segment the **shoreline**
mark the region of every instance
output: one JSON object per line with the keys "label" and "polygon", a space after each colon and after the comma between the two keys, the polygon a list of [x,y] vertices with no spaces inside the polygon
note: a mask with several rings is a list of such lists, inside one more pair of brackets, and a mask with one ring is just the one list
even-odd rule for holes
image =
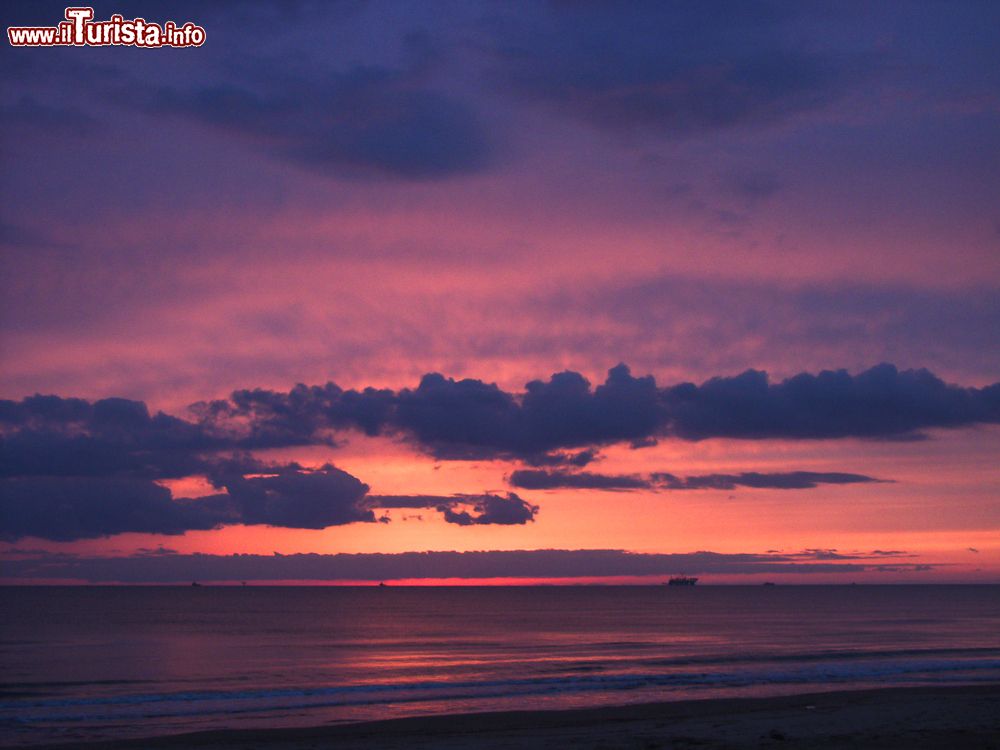
{"label": "shoreline", "polygon": [[138,750],[142,748],[225,750],[256,748],[279,750],[387,748],[391,750],[489,748],[757,748],[945,748],[968,747],[1000,748],[1000,684],[877,688],[768,697],[699,699],[578,709],[446,714],[324,725],[300,728],[224,729],[138,739],[77,742],[47,746],[54,750]]}

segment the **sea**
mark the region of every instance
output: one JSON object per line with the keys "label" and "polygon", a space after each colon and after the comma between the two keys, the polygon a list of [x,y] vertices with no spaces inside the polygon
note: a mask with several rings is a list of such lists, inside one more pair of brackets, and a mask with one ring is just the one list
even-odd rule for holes
{"label": "sea", "polygon": [[803,586],[273,587],[11,587],[0,589],[0,745],[42,746],[60,742],[146,737],[211,729],[304,726],[444,713],[570,708],[734,696],[761,696],[872,687],[1000,683],[1000,586]]}

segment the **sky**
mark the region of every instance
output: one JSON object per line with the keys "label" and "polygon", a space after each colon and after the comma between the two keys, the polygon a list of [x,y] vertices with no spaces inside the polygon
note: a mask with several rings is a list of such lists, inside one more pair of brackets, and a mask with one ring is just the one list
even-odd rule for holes
{"label": "sky", "polygon": [[[1,47],[0,70],[0,582],[179,582],[656,583],[681,573],[712,583],[1000,583],[1000,7],[996,3],[602,2],[130,2],[94,3],[95,17],[197,23],[207,35],[201,47]],[[3,26],[54,26],[64,19],[64,4],[4,3]]]}

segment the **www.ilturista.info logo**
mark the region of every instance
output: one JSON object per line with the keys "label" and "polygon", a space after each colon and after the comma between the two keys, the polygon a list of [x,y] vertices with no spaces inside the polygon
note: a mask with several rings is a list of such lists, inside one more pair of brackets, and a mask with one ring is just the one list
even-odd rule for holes
{"label": "www.ilturista.info logo", "polygon": [[65,19],[56,26],[44,27],[7,27],[8,40],[12,46],[106,46],[113,45],[155,48],[164,47],[196,47],[204,44],[206,37],[205,28],[190,22],[179,24],[168,20],[161,25],[141,18],[125,19],[121,14],[113,14],[108,21],[94,22],[94,10],[90,7],[67,7],[65,11]]}

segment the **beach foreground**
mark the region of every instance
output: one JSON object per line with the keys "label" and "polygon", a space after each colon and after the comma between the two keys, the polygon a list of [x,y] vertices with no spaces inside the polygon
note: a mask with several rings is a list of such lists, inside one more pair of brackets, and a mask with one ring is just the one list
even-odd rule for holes
{"label": "beach foreground", "polygon": [[434,716],[294,729],[224,730],[139,740],[63,745],[63,749],[110,748],[121,750],[148,748],[227,750],[258,748],[281,750],[380,748],[401,749],[446,748],[769,748],[1000,748],[1000,684],[938,688],[924,687],[831,692],[769,698],[700,700],[560,711],[528,711]]}

